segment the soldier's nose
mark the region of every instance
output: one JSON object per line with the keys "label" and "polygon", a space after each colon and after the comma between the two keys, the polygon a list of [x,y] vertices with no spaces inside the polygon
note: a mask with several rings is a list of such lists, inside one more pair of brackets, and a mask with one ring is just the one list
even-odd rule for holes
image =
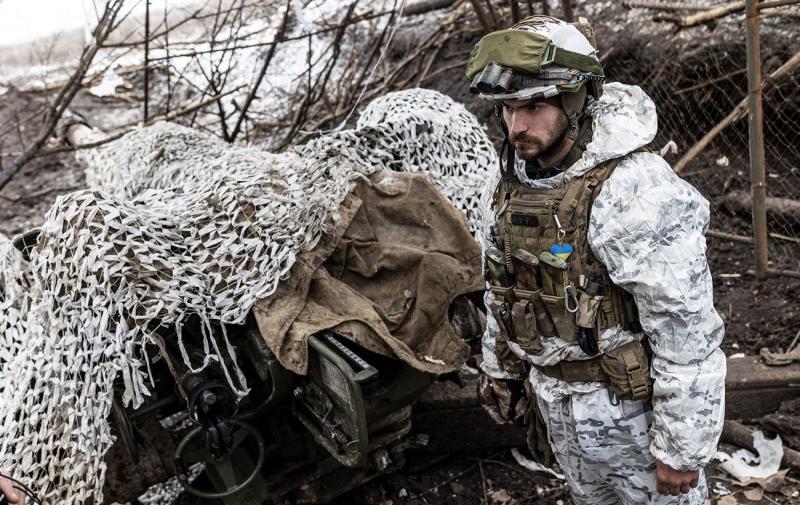
{"label": "soldier's nose", "polygon": [[508,124],[509,134],[513,136],[515,134],[527,131],[528,127],[525,121],[523,121],[520,114],[516,111],[512,111],[509,120]]}

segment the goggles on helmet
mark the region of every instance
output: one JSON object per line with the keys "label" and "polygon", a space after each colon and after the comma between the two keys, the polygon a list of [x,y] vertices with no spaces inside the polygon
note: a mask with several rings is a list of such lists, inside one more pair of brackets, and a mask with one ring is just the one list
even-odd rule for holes
{"label": "goggles on helmet", "polygon": [[481,98],[486,98],[498,100],[513,99],[547,98],[564,91],[575,91],[584,81],[602,81],[604,77],[571,69],[555,69],[547,71],[543,71],[536,75],[527,75],[516,72],[510,68],[504,67],[495,62],[489,62],[481,72],[475,75],[470,86],[470,93],[479,94]]}
{"label": "goggles on helmet", "polygon": [[472,51],[466,74],[472,81],[470,91],[484,98],[499,100],[512,99],[545,98],[564,92],[576,92],[586,81],[593,81],[599,87],[605,78],[600,62],[592,55],[581,54],[558,47],[543,34],[517,29],[509,29],[492,33],[482,38]]}

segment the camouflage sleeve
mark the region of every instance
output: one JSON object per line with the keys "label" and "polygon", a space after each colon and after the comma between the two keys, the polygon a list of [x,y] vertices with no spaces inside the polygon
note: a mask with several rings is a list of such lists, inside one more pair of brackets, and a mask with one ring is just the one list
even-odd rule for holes
{"label": "camouflage sleeve", "polygon": [[709,220],[709,203],[695,188],[677,176],[660,156],[648,153],[634,153],[621,162],[603,187],[593,205],[588,236],[593,251],[608,268],[611,279],[634,296],[643,330],[653,350],[652,375],[654,379],[652,438],[651,451],[656,458],[678,470],[696,469],[705,465],[714,455],[724,419],[724,385],[726,369],[725,354],[718,348],[724,333],[723,323],[713,306],[712,280],[706,258],[705,234]]}
{"label": "camouflage sleeve", "polygon": [[[498,357],[497,347],[500,334],[500,329],[489,307],[494,298],[493,292],[489,291],[487,282],[487,289],[484,295],[484,301],[486,308],[486,325],[482,341],[482,362],[481,367],[483,372],[495,378],[506,379],[522,379],[522,376],[505,370]],[[500,178],[499,170],[493,170],[486,182],[481,199],[481,224],[476,237],[481,246],[483,259],[487,249],[491,245],[491,228],[494,224],[494,214],[492,210],[491,202],[494,190]],[[518,351],[519,355],[525,355],[520,348],[511,349],[512,353]],[[486,262],[484,258],[482,268],[486,269]]]}

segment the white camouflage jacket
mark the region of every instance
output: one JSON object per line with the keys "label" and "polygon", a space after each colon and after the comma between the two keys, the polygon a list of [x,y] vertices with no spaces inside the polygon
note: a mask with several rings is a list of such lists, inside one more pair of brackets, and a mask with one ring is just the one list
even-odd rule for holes
{"label": "white camouflage jacket", "polygon": [[[659,460],[678,470],[696,469],[703,466],[713,457],[722,428],[724,413],[725,354],[718,348],[724,333],[723,323],[713,306],[712,281],[706,258],[705,234],[709,221],[709,203],[696,189],[676,175],[668,164],[657,154],[632,151],[651,142],[657,131],[657,117],[654,103],[639,87],[610,83],[605,85],[603,97],[589,106],[593,122],[593,137],[582,157],[563,173],[549,179],[531,180],[520,163],[515,170],[522,183],[534,187],[548,188],[557,187],[608,159],[625,156],[605,183],[592,207],[587,239],[595,255],[606,265],[612,281],[633,295],[639,312],[642,334],[632,333],[619,327],[605,329],[600,338],[601,351],[610,350],[630,341],[647,338],[653,351],[651,374],[654,380],[651,453]],[[606,386],[600,383],[565,382],[543,375],[532,367],[530,378],[536,394],[545,401],[555,401],[569,394],[594,391]],[[517,355],[538,365],[551,365],[563,360],[576,360],[589,358],[578,346],[557,338],[546,338],[544,353],[528,356],[514,343],[509,344]],[[498,364],[494,351],[497,324],[488,311],[487,329],[483,338],[484,372],[498,378],[512,378]],[[496,169],[483,195],[483,248],[488,248],[488,229],[493,223],[491,197],[500,175]],[[485,298],[487,307],[493,296],[488,290]]]}

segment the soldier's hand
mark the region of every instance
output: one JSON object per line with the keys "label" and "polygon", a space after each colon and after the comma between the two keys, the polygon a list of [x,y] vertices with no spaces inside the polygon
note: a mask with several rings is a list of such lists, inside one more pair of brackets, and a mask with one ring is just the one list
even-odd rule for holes
{"label": "soldier's hand", "polygon": [[681,471],[676,470],[661,461],[657,460],[656,467],[657,491],[661,494],[669,494],[675,496],[688,493],[693,488],[697,486],[699,481],[699,470]]}
{"label": "soldier's hand", "polygon": [[478,392],[479,398],[484,409],[497,424],[504,424],[512,422],[509,416],[509,402],[511,394],[507,384],[503,381],[491,377],[485,374],[481,374],[478,384]]}
{"label": "soldier's hand", "polygon": [[0,475],[0,490],[10,505],[24,505],[26,496],[25,493],[14,487],[14,482],[7,478]]}

